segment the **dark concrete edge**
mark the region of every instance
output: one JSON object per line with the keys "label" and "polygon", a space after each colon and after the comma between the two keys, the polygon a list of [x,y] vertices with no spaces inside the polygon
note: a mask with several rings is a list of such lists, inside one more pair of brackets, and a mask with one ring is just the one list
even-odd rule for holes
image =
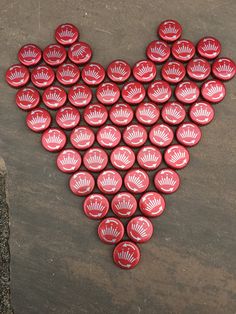
{"label": "dark concrete edge", "polygon": [[10,278],[10,253],[9,242],[8,244],[10,234],[9,221],[9,207],[7,193],[7,172],[4,160],[0,156],[0,313],[7,314],[12,314],[13,310],[11,304]]}

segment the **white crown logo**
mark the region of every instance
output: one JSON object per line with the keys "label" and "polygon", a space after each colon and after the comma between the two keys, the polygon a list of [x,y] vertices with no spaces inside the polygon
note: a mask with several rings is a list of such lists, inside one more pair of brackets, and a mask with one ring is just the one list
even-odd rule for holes
{"label": "white crown logo", "polygon": [[127,72],[120,64],[119,66],[115,66],[111,68],[112,75],[113,74],[118,74],[122,76],[124,76],[128,73]]}
{"label": "white crown logo", "polygon": [[105,208],[106,207],[101,204],[103,203],[100,203],[96,200],[95,202],[91,202],[91,203],[87,205],[87,209],[90,211],[97,211],[102,212]]}
{"label": "white crown logo", "polygon": [[72,54],[74,57],[82,56],[86,51],[86,47],[84,46],[80,46],[78,49],[73,51]]}
{"label": "white crown logo", "polygon": [[170,24],[169,26],[164,28],[163,30],[162,28],[162,32],[166,35],[167,34],[177,34],[178,31],[175,27],[174,25],[173,28]]}
{"label": "white crown logo", "polygon": [[55,48],[54,49],[49,51],[46,55],[48,58],[48,59],[52,59],[56,58],[60,59],[62,56],[64,54]]}
{"label": "white crown logo", "polygon": [[105,114],[106,113],[104,113],[100,111],[97,111],[96,109],[92,111],[88,114],[87,113],[87,117],[91,120],[96,119],[102,119]]}
{"label": "white crown logo", "polygon": [[190,131],[189,127],[186,131],[185,128],[180,134],[180,135],[183,139],[186,138],[194,138],[194,139],[199,135],[195,132],[193,131],[195,130]]}
{"label": "white crown logo", "polygon": [[151,119],[155,118],[156,116],[154,112],[155,111],[153,111],[149,108],[145,108],[141,110],[140,109],[140,114],[143,116],[145,116]]}
{"label": "white crown logo", "polygon": [[150,49],[152,54],[157,54],[163,57],[166,55],[166,54],[165,50],[160,47],[154,46],[156,47],[154,47]]}
{"label": "white crown logo", "polygon": [[211,113],[208,111],[206,110],[208,109],[204,109],[201,107],[200,109],[196,109],[193,113],[194,116],[197,117],[209,117]]}
{"label": "white crown logo", "polygon": [[63,67],[63,69],[60,73],[62,77],[69,77],[74,78],[76,75],[77,74],[73,71],[75,70],[69,70],[69,68],[65,69]]}
{"label": "white crown logo", "polygon": [[75,33],[71,30],[65,29],[66,30],[62,30],[59,34],[59,35],[61,38],[64,37],[68,37],[72,38],[73,37]]}
{"label": "white crown logo", "polygon": [[147,74],[152,72],[153,67],[151,66],[150,66],[146,65],[148,66],[143,66],[138,70],[137,74],[142,77]]}
{"label": "white crown logo", "polygon": [[144,154],[144,156],[140,158],[143,162],[144,163],[153,162],[157,162],[159,158],[159,157],[154,154],[153,154],[149,152],[148,154]]}
{"label": "white crown logo", "polygon": [[168,176],[168,174],[164,177],[162,177],[159,181],[158,179],[158,183],[162,186],[174,186],[176,184],[176,180],[175,180],[171,177]]}
{"label": "white crown logo", "polygon": [[71,112],[72,113],[67,112],[63,114],[62,115],[60,118],[60,120],[62,123],[70,121],[75,121],[76,119],[76,115]]}
{"label": "white crown logo", "polygon": [[119,210],[132,210],[133,206],[132,202],[131,204],[130,201],[125,201],[125,199],[121,200],[123,201],[120,201],[116,204],[115,205],[116,209]]}
{"label": "white crown logo", "polygon": [[130,263],[133,263],[136,259],[137,258],[133,257],[134,253],[130,254],[129,251],[126,251],[122,250],[121,252],[117,254],[119,259],[124,260]]}
{"label": "white crown logo", "polygon": [[34,76],[35,80],[44,80],[48,81],[50,78],[50,77],[46,71],[45,73],[43,69],[42,68],[41,72],[37,72]]}
{"label": "white crown logo", "polygon": [[177,48],[179,49],[176,49],[176,52],[179,54],[186,54],[184,53],[190,54],[192,52],[193,48],[189,47],[188,45],[182,44],[182,45]]}
{"label": "white crown logo", "polygon": [[143,182],[143,180],[142,180],[138,177],[134,175],[132,176],[129,175],[128,177],[128,181],[132,183],[138,187],[138,188],[142,188],[144,187]]}
{"label": "white crown logo", "polygon": [[116,187],[117,183],[118,185],[118,180],[114,180],[116,179],[110,177],[109,175],[107,178],[103,178],[103,181],[102,179],[101,184],[103,187],[108,186],[112,186]]}
{"label": "white crown logo", "polygon": [[20,70],[19,71],[15,70],[14,72],[12,71],[10,75],[8,77],[9,79],[13,81],[13,80],[20,79],[24,78],[25,74]]}
{"label": "white crown logo", "polygon": [[174,108],[167,108],[166,110],[166,114],[176,119],[182,118],[181,117],[181,115],[180,110],[179,112],[176,108],[172,109]]}
{"label": "white crown logo", "polygon": [[158,199],[154,198],[156,199],[151,200],[150,199],[146,205],[145,209],[150,212],[155,209],[155,208],[160,206],[161,205],[161,201],[162,200]]}
{"label": "white crown logo", "polygon": [[85,178],[83,179],[81,178],[75,182],[74,187],[75,189],[79,190],[81,188],[89,187],[90,185],[90,180]]}
{"label": "white crown logo", "polygon": [[87,160],[88,164],[102,164],[104,161],[104,157],[103,159],[100,155],[94,154],[95,155],[90,155],[89,159],[88,157]]}
{"label": "white crown logo", "polygon": [[35,118],[34,116],[29,122],[32,124],[30,125],[44,124],[47,120],[48,119],[42,116],[44,115],[41,115],[37,114]]}
{"label": "white crown logo", "polygon": [[116,93],[112,88],[111,90],[108,86],[105,90],[104,88],[101,92],[98,93],[103,97],[113,97],[117,94]]}
{"label": "white crown logo", "polygon": [[171,155],[170,162],[175,163],[181,159],[185,158],[185,152],[177,151],[179,152],[173,151],[175,152]]}
{"label": "white crown logo", "polygon": [[23,51],[21,54],[22,57],[25,58],[36,58],[36,57],[38,54],[38,52],[33,49],[29,48],[28,49]]}
{"label": "white crown logo", "polygon": [[204,65],[200,65],[200,61],[197,65],[195,63],[193,67],[191,67],[191,71],[194,72],[200,72],[204,73],[208,70],[207,69]]}
{"label": "white crown logo", "polygon": [[46,95],[47,100],[49,100],[59,102],[62,100],[62,97],[60,97],[60,94],[55,91],[54,92],[50,92],[47,94]]}
{"label": "white crown logo", "polygon": [[222,86],[221,86],[215,85],[217,86],[212,86],[207,90],[207,94],[208,96],[212,96],[218,93],[222,92]]}
{"label": "white crown logo", "polygon": [[218,47],[214,44],[216,43],[206,42],[208,43],[204,43],[204,47],[203,45],[202,50],[206,52],[207,51],[217,51]]}
{"label": "white crown logo", "polygon": [[177,68],[174,66],[171,67],[170,65],[167,69],[165,69],[166,74],[168,75],[172,75],[181,76],[182,72]]}
{"label": "white crown logo", "polygon": [[159,97],[168,93],[168,88],[165,88],[164,86],[160,88],[158,87],[153,91],[152,95],[155,97]]}
{"label": "white crown logo", "polygon": [[132,223],[131,226],[131,230],[132,230],[138,233],[142,238],[147,236],[147,230],[148,229],[144,228],[144,224],[141,225],[137,223]]}
{"label": "white crown logo", "polygon": [[61,137],[55,134],[51,135],[53,136],[49,135],[46,139],[45,137],[45,141],[49,144],[60,144],[63,140],[64,139],[60,138]]}
{"label": "white crown logo", "polygon": [[130,88],[129,92],[128,90],[127,92],[128,96],[127,94],[127,98],[129,98],[129,99],[134,97],[141,93],[141,88],[140,88],[134,87],[136,88]]}
{"label": "white crown logo", "polygon": [[108,140],[114,142],[118,139],[117,138],[114,133],[113,133],[110,131],[106,132],[108,131],[103,131],[105,132],[101,133],[101,138],[104,140]]}
{"label": "white crown logo", "polygon": [[112,113],[115,118],[125,118],[127,119],[130,115],[131,114],[128,110],[124,110],[122,107],[121,109],[117,109],[113,112]]}
{"label": "white crown logo", "polygon": [[126,165],[128,165],[130,162],[129,158],[124,152],[123,154],[119,152],[120,153],[114,154],[115,160],[119,161],[125,164]]}
{"label": "white crown logo", "polygon": [[183,97],[189,96],[191,95],[195,95],[196,93],[196,88],[188,87],[186,87],[180,91],[180,95]]}
{"label": "white crown logo", "polygon": [[60,163],[64,166],[70,165],[75,166],[78,161],[79,160],[74,158],[76,157],[72,156],[72,158],[69,154],[67,157],[65,155],[61,161],[60,159]]}
{"label": "white crown logo", "polygon": [[135,131],[136,130],[132,130],[132,131],[128,133],[127,139],[131,141],[136,139],[144,137],[143,136],[144,132],[139,130]]}
{"label": "white crown logo", "polygon": [[75,142],[77,143],[87,141],[89,141],[91,137],[91,135],[87,133],[81,133],[78,135],[77,133],[76,136],[74,139]]}
{"label": "white crown logo", "polygon": [[85,72],[86,76],[87,76],[91,77],[95,79],[98,79],[102,76],[98,74],[100,73],[94,70],[95,69],[91,70],[90,69],[86,71]]}
{"label": "white crown logo", "polygon": [[71,96],[74,101],[83,99],[87,99],[89,95],[87,93],[79,91],[79,92],[74,93],[72,96]]}
{"label": "white crown logo", "polygon": [[109,227],[106,226],[104,230],[103,228],[101,231],[104,236],[112,236],[116,238],[120,235],[120,230],[119,232],[117,228]]}
{"label": "white crown logo", "polygon": [[166,130],[162,130],[158,129],[159,130],[154,130],[154,136],[159,138],[163,140],[164,142],[169,140],[170,138],[169,139],[169,134],[164,131]]}
{"label": "white crown logo", "polygon": [[218,72],[228,72],[230,73],[235,69],[229,65],[226,65],[226,63],[222,64],[224,65],[220,65],[217,67],[216,68]]}
{"label": "white crown logo", "polygon": [[28,93],[27,94],[23,94],[20,96],[18,96],[19,100],[23,102],[27,102],[32,103],[36,100],[33,96]]}

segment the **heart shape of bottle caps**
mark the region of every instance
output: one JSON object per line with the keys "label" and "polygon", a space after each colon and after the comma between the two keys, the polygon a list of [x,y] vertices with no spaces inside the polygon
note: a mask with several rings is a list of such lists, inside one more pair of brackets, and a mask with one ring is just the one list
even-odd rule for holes
{"label": "heart shape of bottle caps", "polygon": [[[166,206],[164,195],[174,193],[180,186],[179,170],[187,166],[190,160],[190,148],[200,141],[202,134],[202,128],[214,119],[215,105],[224,99],[226,92],[224,83],[235,76],[235,64],[231,59],[219,56],[221,49],[221,43],[214,37],[206,37],[199,40],[196,46],[189,40],[181,39],[182,27],[176,20],[165,20],[157,28],[158,39],[151,42],[146,49],[146,58],[135,63],[132,69],[125,60],[116,60],[110,63],[106,69],[100,64],[91,61],[92,50],[89,44],[79,40],[79,30],[72,24],[59,25],[55,32],[56,43],[48,45],[43,51],[35,44],[24,45],[18,52],[19,64],[12,65],[6,72],[6,80],[9,85],[18,89],[16,96],[16,105],[26,113],[26,124],[32,131],[41,133],[41,144],[48,152],[58,152],[55,162],[59,170],[70,175],[68,180],[71,191],[77,196],[85,196],[83,210],[88,219],[101,220],[98,226],[98,236],[103,243],[116,245],[113,251],[113,259],[116,265],[123,269],[132,269],[140,262],[140,249],[137,244],[145,243],[152,237],[154,228],[151,219],[162,215]],[[150,189],[150,174],[154,172],[154,189]],[[157,71],[157,64],[163,64],[159,74]],[[129,219],[125,227],[123,222]],[[163,161],[167,166],[162,166]]]}

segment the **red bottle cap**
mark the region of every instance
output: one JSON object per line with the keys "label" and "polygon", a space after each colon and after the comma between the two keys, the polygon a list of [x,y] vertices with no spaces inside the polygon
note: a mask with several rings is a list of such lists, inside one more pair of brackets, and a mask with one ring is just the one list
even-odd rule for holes
{"label": "red bottle cap", "polygon": [[185,104],[190,104],[194,102],[198,99],[200,92],[199,88],[196,83],[195,83],[191,81],[185,81],[183,82],[178,84],[175,90],[175,95],[177,99],[181,102]]}
{"label": "red bottle cap", "polygon": [[70,138],[71,144],[76,148],[82,150],[84,150],[91,147],[93,144],[95,140],[95,136],[92,130],[88,127],[84,126],[79,126],[81,127],[76,127],[71,133]]}
{"label": "red bottle cap", "polygon": [[231,79],[235,76],[236,68],[234,61],[228,58],[220,58],[216,60],[215,60],[212,66],[212,71],[214,76],[218,79],[225,81],[227,81]]}
{"label": "red bottle cap", "polygon": [[113,260],[116,265],[121,268],[124,269],[129,270],[127,269],[132,269],[139,263],[140,259],[140,251],[138,247],[133,243],[129,241],[123,241],[116,246],[113,252]]}
{"label": "red bottle cap", "polygon": [[133,165],[135,161],[135,153],[129,147],[125,146],[119,146],[113,150],[110,156],[110,161],[114,168],[121,170],[126,170],[130,169]]}
{"label": "red bottle cap", "polygon": [[133,124],[128,126],[127,126],[123,132],[123,139],[126,144],[131,147],[138,147],[143,146],[147,139],[147,133],[146,128],[141,125],[137,124]]}
{"label": "red bottle cap", "polygon": [[203,57],[207,59],[213,59],[217,57],[220,54],[221,50],[221,45],[219,41],[215,38],[211,37],[207,37],[200,39],[200,40],[197,45],[197,49],[199,54]]}
{"label": "red bottle cap", "polygon": [[79,152],[73,149],[64,149],[58,154],[57,159],[57,166],[59,170],[65,173],[72,173],[78,171],[79,167],[80,168],[82,160],[80,155]]}
{"label": "red bottle cap", "polygon": [[42,99],[44,104],[49,108],[52,109],[57,109],[63,106],[65,103],[67,99],[67,95],[65,90],[62,87],[58,86],[50,86],[52,87],[48,87],[43,93]]}
{"label": "red bottle cap", "polygon": [[193,43],[191,41],[182,39],[175,42],[172,47],[172,54],[174,58],[180,61],[186,62],[193,58],[193,57],[195,53],[195,47]]}
{"label": "red bottle cap", "polygon": [[138,216],[133,218],[129,221],[129,222],[127,226],[127,234],[130,239],[135,242],[142,243],[147,242],[152,237],[153,231],[153,226],[151,222],[148,218],[142,216]]}
{"label": "red bottle cap", "polygon": [[108,212],[109,208],[109,202],[106,197],[100,194],[92,194],[88,196],[87,196],[83,204],[83,206],[84,212],[87,217],[91,219],[100,219],[104,217],[105,217]]}
{"label": "red bottle cap", "polygon": [[149,178],[148,173],[147,175],[146,171],[139,169],[131,169],[133,170],[129,170],[125,176],[124,181],[125,186],[128,191],[132,193],[137,194],[145,192],[149,186],[150,181]]}
{"label": "red bottle cap", "polygon": [[65,63],[61,65],[60,65],[57,70],[56,73],[57,80],[63,85],[67,86],[68,85],[72,85],[76,83],[79,80],[80,76],[80,71],[78,67],[74,64],[69,63]]}
{"label": "red bottle cap", "polygon": [[87,86],[83,84],[77,84],[70,88],[68,94],[68,98],[71,104],[77,107],[83,107],[89,104],[92,98],[92,93],[91,89]]}
{"label": "red bottle cap", "polygon": [[141,83],[139,82],[130,81],[125,84],[122,89],[122,97],[124,100],[125,101],[131,104],[137,104],[141,102],[142,102],[145,97],[146,92],[145,89]]}
{"label": "red bottle cap", "polygon": [[156,73],[157,73],[155,64],[153,62],[149,60],[141,60],[134,65],[133,70],[133,75],[135,78],[137,80],[143,83],[147,83],[152,81],[156,77]]}
{"label": "red bottle cap", "polygon": [[23,65],[19,64],[15,64],[17,65],[12,65],[6,72],[5,77],[6,81],[10,86],[15,87],[21,87],[27,84],[30,78],[30,74],[28,68]]}
{"label": "red bottle cap", "polygon": [[186,123],[181,124],[176,131],[176,137],[179,143],[185,146],[189,146],[189,147],[197,145],[201,138],[202,134],[200,129],[196,124],[192,123],[184,122]]}
{"label": "red bottle cap", "polygon": [[114,104],[109,111],[109,117],[110,119],[115,125],[122,126],[128,125],[133,119],[134,114],[132,109],[129,104],[123,103],[116,103],[118,104]]}
{"label": "red bottle cap", "polygon": [[189,114],[192,121],[195,122],[195,123],[203,126],[208,124],[214,119],[215,111],[214,113],[214,108],[207,102],[203,101],[199,101],[199,102],[194,103],[190,108]]}
{"label": "red bottle cap", "polygon": [[146,216],[151,218],[153,217],[157,217],[161,215],[165,209],[165,199],[159,193],[155,192],[148,192],[143,195],[142,196],[139,201],[139,207],[141,212]]}
{"label": "red bottle cap", "polygon": [[185,68],[183,64],[177,61],[167,61],[162,67],[161,72],[163,79],[170,83],[175,84],[180,82],[181,81],[182,81],[186,74],[186,72]]}
{"label": "red bottle cap", "polygon": [[50,113],[46,110],[42,108],[36,108],[29,112],[26,117],[26,123],[29,128],[33,131],[36,132],[40,132],[44,131],[50,126],[52,119]]}
{"label": "red bottle cap", "polygon": [[83,42],[80,41],[75,43],[69,47],[68,54],[69,59],[76,64],[81,65],[82,65],[88,62],[92,57],[92,52],[91,48],[87,43]]}
{"label": "red bottle cap", "polygon": [[75,127],[79,124],[80,120],[80,115],[79,111],[75,108],[71,106],[64,106],[64,107],[59,109],[56,115],[56,121],[59,126],[64,129],[71,129]]}
{"label": "red bottle cap", "polygon": [[106,83],[101,83],[98,87],[96,91],[96,96],[99,102],[100,102],[105,105],[111,105],[117,102],[120,96],[120,90],[118,86],[115,83],[111,82],[104,82]]}
{"label": "red bottle cap", "polygon": [[93,104],[91,104],[86,107],[84,111],[84,116],[83,116],[86,123],[92,126],[97,127],[103,125],[106,121],[108,117],[108,112],[104,105],[97,103]]}
{"label": "red bottle cap", "polygon": [[98,227],[98,235],[101,241],[108,244],[115,244],[121,241],[124,235],[124,227],[122,223],[119,219],[113,217],[109,217],[102,220]]}
{"label": "red bottle cap", "polygon": [[109,194],[115,194],[121,189],[122,185],[122,178],[120,174],[117,171],[113,170],[106,170],[99,174],[99,175],[97,179],[97,186],[102,193]]}
{"label": "red bottle cap", "polygon": [[92,193],[93,190],[95,186],[95,181],[92,175],[89,173],[85,171],[81,171],[74,173],[70,178],[69,185],[71,190],[75,195],[80,196],[85,196],[91,193]]}
{"label": "red bottle cap", "polygon": [[189,162],[190,158],[188,150],[184,147],[184,146],[176,144],[178,145],[172,145],[167,149],[166,150],[164,154],[164,158],[167,165],[175,169],[181,169],[185,167],[186,167]]}
{"label": "red bottle cap", "polygon": [[172,94],[172,91],[170,86],[167,82],[160,80],[156,80],[158,81],[154,81],[151,85],[149,85],[147,93],[148,93],[148,98],[149,96],[150,100],[160,104],[163,103],[167,102],[170,98]]}
{"label": "red bottle cap", "polygon": [[52,152],[57,152],[63,149],[66,144],[66,140],[67,141],[65,133],[61,130],[56,128],[48,128],[42,135],[41,142],[43,146],[47,151]]}
{"label": "red bottle cap", "polygon": [[40,96],[39,92],[35,89],[31,87],[27,87],[29,88],[21,88],[16,94],[16,103],[19,108],[23,110],[29,110],[33,109],[38,106],[38,105],[40,101]]}
{"label": "red bottle cap", "polygon": [[111,208],[115,215],[119,217],[120,218],[126,218],[130,217],[136,212],[137,208],[137,202],[134,196],[131,194],[127,192],[120,192],[113,197],[111,204]]}
{"label": "red bottle cap", "polygon": [[168,103],[164,105],[161,112],[162,118],[165,122],[171,125],[175,125],[179,124],[185,119],[186,113],[184,106],[178,102],[174,101],[170,102],[168,102]]}
{"label": "red bottle cap", "polygon": [[103,170],[107,166],[108,160],[108,156],[106,152],[103,149],[99,148],[90,148],[90,149],[86,151],[83,157],[83,163],[85,167],[89,170],[93,172],[98,172]]}
{"label": "red bottle cap", "polygon": [[180,178],[177,172],[171,169],[167,168],[166,169],[162,169],[157,172],[154,179],[154,183],[157,190],[162,193],[169,194],[174,193],[179,188],[180,184]]}
{"label": "red bottle cap", "polygon": [[210,75],[211,71],[211,66],[209,62],[204,59],[200,58],[196,58],[189,61],[187,67],[187,72],[190,78],[199,81],[201,81],[205,79]]}
{"label": "red bottle cap", "polygon": [[217,80],[208,80],[202,85],[201,89],[201,93],[204,99],[212,103],[217,103],[223,100],[226,94],[226,90],[225,86],[221,81]]}
{"label": "red bottle cap", "polygon": [[157,40],[154,40],[156,41],[152,41],[147,47],[146,50],[146,54],[148,58],[152,61],[156,63],[161,63],[165,61],[169,58],[170,54],[170,48],[165,42]]}
{"label": "red bottle cap", "polygon": [[89,64],[88,64],[83,68],[82,73],[82,78],[85,84],[92,86],[95,86],[101,83],[104,79],[106,74],[104,68],[99,64],[94,62]]}
{"label": "red bottle cap", "polygon": [[173,20],[164,20],[159,26],[157,31],[160,37],[161,38],[166,41],[171,42],[175,41],[176,40],[181,37],[182,32],[182,28],[180,24],[177,21]]}
{"label": "red bottle cap", "polygon": [[46,63],[51,66],[57,66],[63,63],[65,60],[67,56],[67,53],[64,47],[58,44],[51,44],[46,47],[43,52],[43,58]]}
{"label": "red bottle cap", "polygon": [[67,23],[58,26],[55,32],[55,38],[60,44],[65,45],[70,45],[76,41],[79,37],[79,31],[74,25]]}
{"label": "red bottle cap", "polygon": [[138,121],[139,122],[145,125],[151,125],[155,124],[158,120],[160,115],[160,111],[158,107],[153,103],[149,102],[144,102],[140,104],[139,104],[135,112],[136,118]]}
{"label": "red bottle cap", "polygon": [[28,66],[32,66],[36,65],[40,61],[42,57],[42,53],[40,48],[37,46],[33,44],[29,44],[22,46],[18,53],[18,59],[23,65]]}
{"label": "red bottle cap", "polygon": [[159,149],[155,147],[151,146],[145,146],[140,149],[137,155],[137,161],[141,168],[148,170],[154,170],[158,168],[161,163],[162,159],[162,155]]}
{"label": "red bottle cap", "polygon": [[97,140],[97,141],[101,146],[106,148],[110,148],[110,149],[118,145],[121,139],[121,134],[118,128],[112,125],[105,125],[107,126],[102,126],[98,131],[96,136]]}
{"label": "red bottle cap", "polygon": [[31,80],[34,85],[39,88],[45,88],[51,85],[53,82],[55,78],[55,74],[51,67],[50,67],[46,65],[41,65],[43,66],[38,66],[35,68],[33,70],[31,74]]}
{"label": "red bottle cap", "polygon": [[117,83],[122,83],[126,81],[130,77],[131,73],[131,69],[128,63],[122,60],[116,60],[112,62],[111,62],[108,67],[107,70],[107,74],[110,79],[111,80]]}
{"label": "red bottle cap", "polygon": [[168,125],[164,124],[158,124],[154,126],[153,126],[150,131],[149,134],[149,139],[151,143],[159,147],[165,147],[171,144],[172,140],[173,142],[174,135],[173,131]]}

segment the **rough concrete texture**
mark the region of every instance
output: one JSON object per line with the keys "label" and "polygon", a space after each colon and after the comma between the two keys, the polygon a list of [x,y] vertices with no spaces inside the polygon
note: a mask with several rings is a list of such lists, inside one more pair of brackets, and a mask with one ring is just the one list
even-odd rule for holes
{"label": "rough concrete texture", "polygon": [[215,313],[236,313],[236,252],[235,248],[236,228],[235,183],[236,170],[235,163],[235,114],[236,102],[235,81],[227,82],[227,96],[223,102],[215,106],[216,118],[209,126],[204,127],[202,142],[196,147],[191,149],[191,164],[181,172],[182,188],[175,194],[167,197],[167,210],[163,216],[153,221],[155,232],[152,240],[141,247],[142,260],[138,267],[131,271],[123,271],[114,266],[111,257],[111,247],[103,244],[97,239],[96,229],[97,223],[89,220],[82,214],[82,199],[74,197],[67,187],[68,177],[56,170],[55,155],[45,152],[40,145],[40,136],[29,131],[25,125],[25,114],[14,105],[15,91],[5,85],[3,75],[8,66],[17,61],[16,54],[21,45],[31,42],[43,47],[53,42],[53,31],[58,24],[69,21],[78,26],[81,33],[81,40],[87,41],[93,47],[94,59],[106,66],[115,58],[123,58],[133,65],[135,61],[144,58],[145,46],[156,37],[156,27],[164,19],[171,18],[179,20],[184,29],[184,37],[196,42],[202,36],[213,35],[223,43],[223,55],[236,59],[236,22],[235,18],[236,2],[232,0],[164,1],[160,0],[138,1],[79,1],[1,0],[1,13],[0,26],[2,47],[0,62],[2,91],[0,101],[0,153],[5,159],[9,172],[9,191],[11,202],[10,220],[11,224],[11,255],[12,301],[16,313],[24,314],[115,313],[144,314],[165,313]]}

